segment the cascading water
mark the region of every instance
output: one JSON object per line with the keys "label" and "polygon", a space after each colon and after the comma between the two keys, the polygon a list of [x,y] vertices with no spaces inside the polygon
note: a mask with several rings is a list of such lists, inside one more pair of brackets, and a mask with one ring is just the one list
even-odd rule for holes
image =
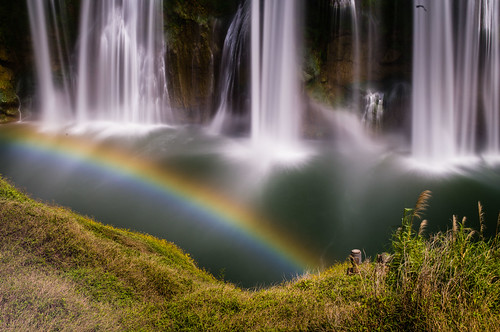
{"label": "cascading water", "polygon": [[[61,66],[61,76],[59,80],[60,86],[56,86],[56,79],[52,73],[53,61],[62,64],[67,63],[66,59],[68,55],[67,48],[67,40],[64,29],[60,29],[56,17],[60,15],[64,16],[63,4],[59,1],[55,0],[43,1],[29,0],[27,2],[30,20],[30,27],[33,37],[33,46],[36,51],[37,56],[35,58],[39,90],[40,107],[43,113],[43,121],[53,124],[63,122],[69,119],[69,115],[70,99],[68,77],[64,65]],[[56,40],[56,45],[50,45],[48,37],[48,29],[53,30]]]}
{"label": "cascading water", "polygon": [[[66,83],[60,88],[55,88],[51,62],[55,54],[59,54],[58,64],[61,68],[70,67],[62,59],[61,35],[56,18],[56,14],[52,12],[52,30],[48,30],[47,5],[54,11],[54,0],[40,1],[28,0],[31,26],[37,63],[37,70],[42,102],[42,120],[50,124],[68,121],[84,122],[98,120],[125,123],[138,123],[149,124],[166,122],[171,119],[168,110],[168,97],[165,74],[165,45],[163,35],[163,0],[113,0],[105,1],[91,0],[82,2],[79,37],[79,46],[76,83],[73,89]],[[53,32],[55,36],[55,46],[51,48],[48,41]],[[62,105],[56,101],[58,95],[62,95],[67,102]],[[70,81],[65,78],[64,82]]]}
{"label": "cascading water", "polygon": [[244,41],[249,32],[250,16],[249,9],[245,5],[240,5],[228,30],[224,43],[223,53],[221,63],[221,75],[222,79],[220,102],[215,116],[211,124],[211,131],[215,133],[219,133],[223,131],[227,121],[231,120],[231,107],[233,104],[232,95],[233,95],[240,68],[241,68],[244,49],[243,48]]}
{"label": "cascading water", "polygon": [[375,92],[375,93],[370,92],[366,95],[365,100],[366,104],[365,108],[365,112],[363,116],[362,121],[365,126],[366,127],[375,132],[379,132],[381,130],[384,110],[384,93]]}
{"label": "cascading water", "polygon": [[459,13],[463,13],[462,19],[464,23],[459,25],[457,32],[458,36],[456,45],[457,51],[455,72],[456,78],[455,90],[456,100],[456,115],[457,153],[461,156],[465,156],[474,150],[476,145],[477,111],[478,81],[479,78],[478,73],[480,42],[480,30],[478,27],[480,20],[480,12],[475,2],[469,1],[460,3]]}
{"label": "cascading water", "polygon": [[[414,157],[421,160],[432,162],[438,159],[450,159],[456,155],[455,128],[454,108],[455,104],[453,89],[454,82],[451,4],[451,0],[429,1],[424,6],[415,9],[414,25],[413,86],[412,105],[413,109],[412,136],[412,148]],[[414,1],[418,5],[421,1]]]}
{"label": "cascading water", "polygon": [[480,152],[498,154],[500,145],[500,101],[498,94],[500,87],[500,54],[498,25],[499,7],[496,0],[469,0],[456,3],[448,0],[438,1],[416,0],[414,27],[413,92],[412,104],[413,114],[412,139],[412,151],[415,158],[427,162],[445,162],[460,157],[472,156]]}
{"label": "cascading water", "polygon": [[500,2],[493,0],[482,0],[482,7],[483,14],[482,23],[482,30],[485,46],[484,57],[483,61],[484,65],[483,74],[483,98],[485,119],[486,141],[486,153],[499,155],[500,151]]}
{"label": "cascading water", "polygon": [[265,0],[261,9],[261,0],[252,0],[251,19],[251,45],[252,49],[251,64],[252,95],[251,99],[252,107],[252,123],[251,136],[253,141],[258,145],[265,145],[271,143],[277,146],[292,146],[298,140],[300,133],[301,107],[300,67],[299,63],[300,53],[299,39],[297,34],[299,23],[298,16],[298,0]]}
{"label": "cascading water", "polygon": [[95,0],[83,2],[80,34],[81,38],[79,56],[77,92],[77,121],[84,121],[96,119],[122,122],[145,123],[165,122],[165,111],[167,107],[167,92],[165,74],[165,46],[163,36],[163,8],[161,0],[110,0],[104,2]]}

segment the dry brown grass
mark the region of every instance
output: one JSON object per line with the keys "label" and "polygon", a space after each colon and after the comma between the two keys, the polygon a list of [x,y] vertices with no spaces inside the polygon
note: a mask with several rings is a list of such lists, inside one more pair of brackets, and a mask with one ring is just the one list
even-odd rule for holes
{"label": "dry brown grass", "polygon": [[1,266],[0,273],[0,330],[25,331],[85,331],[98,330],[117,331],[122,329],[120,322],[123,313],[118,310],[108,303],[94,301],[78,291],[78,285],[55,269],[47,265],[32,264],[35,258],[20,248],[6,248],[2,246],[0,253]]}
{"label": "dry brown grass", "polygon": [[[117,230],[80,217],[75,217],[72,213],[60,208],[49,208],[42,205],[9,201],[0,203],[0,218],[5,221],[0,226],[0,230],[9,236],[9,241],[24,248],[37,257],[41,257],[57,267],[67,269],[82,265],[101,269],[112,272],[149,298],[153,296],[169,297],[192,286],[192,282],[203,282],[209,280],[209,276],[200,272],[193,263],[179,250],[165,241],[149,239],[149,241],[157,241],[159,246],[171,247],[169,258],[159,254],[148,243],[148,236],[133,235],[129,232],[122,230]],[[163,264],[169,260],[176,264]],[[127,241],[122,240],[127,237]]]}

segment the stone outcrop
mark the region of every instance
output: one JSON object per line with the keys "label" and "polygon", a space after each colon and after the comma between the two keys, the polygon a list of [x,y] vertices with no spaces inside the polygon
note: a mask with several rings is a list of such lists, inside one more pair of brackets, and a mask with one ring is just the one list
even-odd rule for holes
{"label": "stone outcrop", "polygon": [[213,112],[215,91],[225,31],[238,5],[239,1],[213,1],[203,0],[195,2],[186,0],[165,1],[165,17],[167,48],[167,78],[170,103],[180,123],[205,123],[210,120]]}

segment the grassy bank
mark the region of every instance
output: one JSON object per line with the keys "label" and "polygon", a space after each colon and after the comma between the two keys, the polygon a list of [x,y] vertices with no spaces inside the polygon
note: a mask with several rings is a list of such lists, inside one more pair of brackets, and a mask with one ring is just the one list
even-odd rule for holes
{"label": "grassy bank", "polygon": [[210,330],[214,331],[263,330],[399,330],[498,330],[500,325],[500,237],[484,239],[481,231],[475,232],[455,219],[448,232],[426,237],[423,227],[420,231],[415,229],[426,203],[426,193],[421,196],[415,209],[405,210],[401,229],[393,237],[392,259],[387,264],[366,262],[359,266],[359,274],[346,275],[349,263],[340,263],[321,273],[304,275],[291,282],[260,290],[243,290],[215,278],[198,268],[193,260],[172,244],[149,236],[105,226],[60,207],[50,206],[34,201],[0,179],[0,330],[64,330],[75,331],[98,330]]}

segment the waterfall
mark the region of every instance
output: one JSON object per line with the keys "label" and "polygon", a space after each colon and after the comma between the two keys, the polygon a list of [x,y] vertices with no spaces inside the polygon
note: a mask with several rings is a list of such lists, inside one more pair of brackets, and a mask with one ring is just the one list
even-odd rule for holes
{"label": "waterfall", "polygon": [[500,154],[500,15],[500,5],[498,1],[494,0],[482,0],[482,7],[483,14],[482,25],[482,30],[484,38],[485,47],[483,63],[484,63],[483,88],[483,97],[485,119],[486,143],[486,153],[491,154]]}
{"label": "waterfall", "polygon": [[460,157],[472,156],[481,153],[499,154],[500,150],[500,101],[499,97],[500,85],[499,77],[500,71],[499,5],[496,0],[466,0],[456,3],[450,0],[436,1],[415,0],[413,80],[413,90],[412,107],[413,114],[412,137],[412,151],[415,158],[429,162],[444,162]]}
{"label": "waterfall", "polygon": [[369,92],[365,97],[365,112],[362,119],[362,122],[366,127],[374,132],[380,132],[382,125],[384,109],[384,94],[379,92]]}
{"label": "waterfall", "polygon": [[252,0],[251,17],[251,72],[252,88],[251,92],[252,124],[251,134],[252,140],[258,144],[272,143],[278,146],[282,145],[287,146],[292,145],[298,140],[300,133],[301,103],[300,68],[299,62],[300,52],[298,33],[298,0],[265,0],[261,5],[261,0]]}
{"label": "waterfall", "polygon": [[[413,85],[412,106],[413,110],[412,141],[413,155],[418,159],[429,161],[435,161],[439,159],[452,159],[456,153],[454,108],[455,104],[453,87],[454,83],[453,38],[452,32],[451,1],[447,0],[425,2],[426,9],[419,7],[415,9],[414,26]],[[422,1],[416,0],[416,5]]]}
{"label": "waterfall", "polygon": [[96,120],[105,120],[119,122],[146,123],[157,123],[167,121],[165,111],[167,108],[167,91],[165,73],[165,46],[163,36],[163,6],[161,0],[110,0],[104,1],[90,0],[82,3],[82,16],[81,20],[76,109],[78,121]]}
{"label": "waterfall", "polygon": [[[72,121],[81,122],[100,120],[124,123],[143,123],[148,124],[166,122],[170,120],[165,72],[165,44],[163,36],[163,0],[109,0],[105,1],[93,0],[82,1],[78,43],[77,70],[76,77],[68,77],[68,70],[71,66],[64,55],[67,51],[66,35],[59,25],[65,14],[60,1],[54,0],[28,0],[31,28],[36,56],[37,77],[40,89],[42,120],[50,124]],[[56,88],[52,71],[54,62],[61,70],[62,84]],[[54,46],[50,45],[49,40],[54,40]],[[75,81],[75,87],[67,82]]]}
{"label": "waterfall", "polygon": [[480,32],[479,26],[480,20],[480,11],[475,1],[467,1],[459,3],[459,18],[463,23],[458,25],[457,33],[458,35],[456,49],[456,72],[455,98],[457,102],[456,107],[456,118],[457,152],[459,156],[466,156],[474,151],[476,146],[477,130],[477,111],[479,74]]}
{"label": "waterfall", "polygon": [[214,118],[211,124],[211,131],[215,133],[220,133],[229,124],[225,123],[231,121],[231,110],[233,106],[233,96],[242,64],[242,60],[244,52],[243,45],[249,31],[249,21],[250,17],[249,9],[244,5],[240,5],[229,27],[225,38],[221,63],[221,93],[219,105]]}
{"label": "waterfall", "polygon": [[[53,74],[52,69],[55,62],[63,64],[68,62],[67,59],[70,53],[66,50],[68,45],[64,27],[60,28],[57,19],[58,14],[64,16],[63,4],[59,1],[55,0],[44,1],[28,0],[27,3],[30,22],[30,28],[32,35],[33,47],[36,52],[35,60],[36,66],[37,84],[40,90],[38,92],[40,103],[40,107],[43,113],[42,118],[44,122],[53,124],[68,121],[70,104],[69,83],[68,75],[65,70],[66,66],[61,64],[61,72],[58,80]],[[48,41],[49,29],[55,36],[56,42],[54,46]],[[57,80],[59,84],[55,84]]]}

